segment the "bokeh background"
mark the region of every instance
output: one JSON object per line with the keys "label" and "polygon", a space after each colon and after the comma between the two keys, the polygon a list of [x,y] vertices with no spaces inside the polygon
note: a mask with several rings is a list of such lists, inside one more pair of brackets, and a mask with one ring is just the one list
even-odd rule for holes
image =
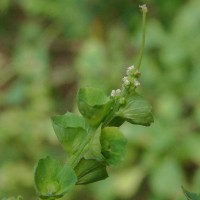
{"label": "bokeh background", "polygon": [[135,126],[124,123],[122,130],[128,139],[128,147],[125,160],[121,165],[109,169],[110,176],[107,180],[85,186],[79,186],[62,199],[76,200],[184,200],[181,185],[193,191],[200,192],[200,47],[200,0],[170,0],[166,1],[152,0],[141,1],[133,0],[0,0],[0,197],[21,195],[28,200],[36,199],[33,177],[34,166],[38,159],[49,154],[62,161],[65,159],[65,154],[53,131],[49,117],[55,114],[63,114],[68,111],[77,111],[75,103],[77,91],[79,87],[88,85],[102,88],[109,94],[111,90],[118,88],[128,66],[136,63],[141,41],[141,14],[138,8],[139,4],[147,3],[149,9],[145,55],[143,60],[140,92],[152,103],[155,120],[154,124],[149,127]]}

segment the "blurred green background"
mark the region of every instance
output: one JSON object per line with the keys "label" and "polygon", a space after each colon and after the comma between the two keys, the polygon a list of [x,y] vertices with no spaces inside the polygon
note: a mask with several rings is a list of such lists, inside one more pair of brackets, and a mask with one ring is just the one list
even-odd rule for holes
{"label": "blurred green background", "polygon": [[121,165],[109,169],[110,177],[104,181],[89,185],[77,187],[62,199],[76,200],[184,200],[181,185],[193,191],[200,192],[200,64],[200,0],[170,0],[166,1],[152,0],[141,1],[137,0],[0,0],[0,197],[21,195],[28,200],[36,199],[33,178],[34,165],[42,156],[51,155],[61,160],[65,160],[65,154],[53,131],[49,117],[55,114],[63,114],[68,111],[78,111],[75,104],[77,88],[88,85],[102,88],[109,94],[111,90],[120,86],[121,79],[125,73],[126,67],[136,63],[141,40],[141,14],[138,8],[139,4],[147,3],[149,9],[145,53],[142,65],[142,72],[140,93],[144,95],[153,105],[155,121],[151,127],[136,126],[125,124],[121,127],[128,140],[128,147],[125,160]]}

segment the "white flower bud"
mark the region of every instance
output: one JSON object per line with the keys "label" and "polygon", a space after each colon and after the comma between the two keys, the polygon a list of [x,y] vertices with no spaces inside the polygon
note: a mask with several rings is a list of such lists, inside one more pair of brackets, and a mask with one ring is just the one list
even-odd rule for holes
{"label": "white flower bud", "polygon": [[113,90],[111,92],[111,97],[115,97],[116,96],[116,92],[117,91]]}
{"label": "white flower bud", "polygon": [[115,90],[113,90],[111,91],[111,95],[109,96],[114,97],[119,97],[121,94],[121,90],[119,89]]}
{"label": "white flower bud", "polygon": [[128,66],[126,73],[128,75],[130,75],[131,72],[135,70],[135,66],[133,65],[129,67]]}
{"label": "white flower bud", "polygon": [[140,86],[140,82],[136,79],[134,79],[134,86],[136,87]]}
{"label": "white flower bud", "polygon": [[147,13],[148,10],[146,4],[142,5],[139,5],[139,9],[140,7],[143,13]]}
{"label": "white flower bud", "polygon": [[124,84],[125,85],[127,86],[130,85],[130,80],[129,82],[128,77],[125,77],[122,79]]}
{"label": "white flower bud", "polygon": [[121,90],[119,89],[116,90],[116,94],[118,97],[121,93]]}

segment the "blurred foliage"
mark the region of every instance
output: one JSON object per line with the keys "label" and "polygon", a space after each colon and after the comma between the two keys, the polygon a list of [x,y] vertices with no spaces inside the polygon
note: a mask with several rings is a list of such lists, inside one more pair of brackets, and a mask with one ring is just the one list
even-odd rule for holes
{"label": "blurred foliage", "polygon": [[186,189],[182,187],[183,191],[185,195],[188,200],[199,200],[200,198],[200,196],[199,195],[195,193],[189,192],[186,190],[184,190]]}
{"label": "blurred foliage", "polygon": [[[62,114],[69,110],[77,110],[74,105],[75,96],[78,87],[87,85],[103,88],[109,93],[113,88],[117,88],[127,66],[134,64],[137,58],[141,37],[141,16],[137,5],[145,2],[138,0],[67,0],[42,0],[0,0],[0,148],[0,198],[20,195],[29,200],[36,198],[33,182],[33,174],[34,166],[38,159],[50,154],[64,160],[64,154],[59,145],[50,123],[50,116],[56,113]],[[69,194],[67,198],[73,200],[81,199],[94,200],[157,200],[184,199],[181,189],[182,184],[191,191],[200,191],[200,100],[200,59],[199,55],[200,47],[200,0],[170,0],[166,1],[146,0],[149,8],[148,19],[146,51],[142,65],[142,86],[140,90],[153,104],[155,120],[154,124],[149,128],[125,124],[122,128],[128,139],[128,147],[125,161],[121,166],[110,168],[111,177],[104,181],[79,188]]]}

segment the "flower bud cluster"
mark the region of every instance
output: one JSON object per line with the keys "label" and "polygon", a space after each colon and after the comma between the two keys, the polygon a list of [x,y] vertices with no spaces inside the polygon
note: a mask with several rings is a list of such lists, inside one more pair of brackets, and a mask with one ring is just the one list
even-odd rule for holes
{"label": "flower bud cluster", "polygon": [[136,88],[140,85],[140,81],[139,83],[138,78],[140,75],[140,71],[139,73],[138,68],[137,70],[133,64],[132,66],[128,67],[126,73],[127,76],[123,77],[122,82],[123,80],[123,85],[124,87],[133,86]]}
{"label": "flower bud cluster", "polygon": [[125,98],[123,96],[123,92],[119,89],[115,89],[117,90],[112,90],[111,92],[111,96],[110,94],[111,98],[115,99],[118,99],[120,104],[125,104]]}
{"label": "flower bud cluster", "polygon": [[111,91],[111,98],[120,98],[124,96],[124,92],[128,90],[129,88],[133,88],[134,89],[140,86],[140,82],[138,80],[139,75],[140,77],[140,73],[137,68],[136,69],[134,65],[133,65],[129,67],[128,67],[126,72],[126,76],[122,78],[122,90],[118,89],[114,90]]}

